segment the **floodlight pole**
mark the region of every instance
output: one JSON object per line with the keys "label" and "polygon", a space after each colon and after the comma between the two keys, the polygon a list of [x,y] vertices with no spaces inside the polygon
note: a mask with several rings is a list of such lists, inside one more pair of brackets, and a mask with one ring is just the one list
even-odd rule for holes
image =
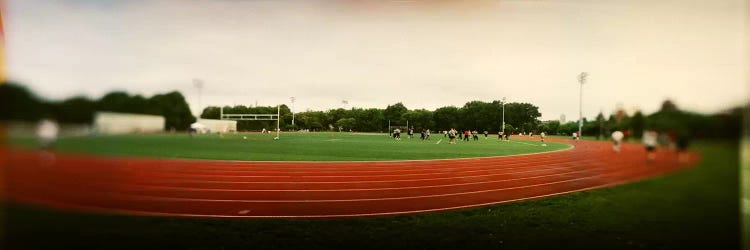
{"label": "floodlight pole", "polygon": [[292,110],[291,110],[293,118],[292,116],[292,123],[293,127],[295,125],[295,121],[294,108],[295,97],[290,97],[290,98],[292,105]]}
{"label": "floodlight pole", "polygon": [[505,129],[504,112],[504,106],[506,101],[506,97],[503,97],[502,102],[502,127],[501,132],[505,133]]}
{"label": "floodlight pole", "polygon": [[198,116],[200,116],[202,112],[202,90],[204,83],[202,80],[196,78],[192,80],[194,85],[198,90],[198,106],[197,108]]}
{"label": "floodlight pole", "polygon": [[279,138],[280,132],[280,105],[277,105],[277,134],[276,138]]}
{"label": "floodlight pole", "polygon": [[582,115],[582,89],[583,85],[586,81],[586,79],[588,75],[586,72],[583,72],[579,74],[578,79],[580,84],[579,105],[579,122],[578,135],[577,133],[578,138],[581,138],[582,134],[582,128],[583,124]]}

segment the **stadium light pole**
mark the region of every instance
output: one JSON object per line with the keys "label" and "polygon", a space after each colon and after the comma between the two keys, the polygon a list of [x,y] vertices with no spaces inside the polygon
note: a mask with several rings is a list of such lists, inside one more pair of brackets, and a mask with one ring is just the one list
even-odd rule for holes
{"label": "stadium light pole", "polygon": [[583,72],[579,74],[578,79],[578,80],[580,84],[579,105],[579,122],[578,135],[577,133],[578,138],[581,138],[582,134],[582,128],[583,124],[582,115],[582,88],[585,82],[588,75],[587,72]]}
{"label": "stadium light pole", "polygon": [[193,78],[193,83],[194,87],[196,87],[198,91],[198,106],[197,108],[198,116],[200,116],[202,112],[202,90],[204,83],[201,79],[199,79],[195,78],[194,80]]}
{"label": "stadium light pole", "polygon": [[505,133],[505,129],[504,112],[504,106],[506,101],[506,97],[503,97],[502,100],[502,127],[501,132]]}
{"label": "stadium light pole", "polygon": [[292,104],[292,110],[291,110],[293,118],[292,116],[292,123],[293,127],[295,125],[295,121],[294,108],[295,97],[290,97],[290,100]]}

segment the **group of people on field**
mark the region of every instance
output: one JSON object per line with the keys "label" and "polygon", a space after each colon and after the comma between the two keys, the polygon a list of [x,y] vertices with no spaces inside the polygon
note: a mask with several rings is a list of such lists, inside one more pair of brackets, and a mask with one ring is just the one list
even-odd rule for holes
{"label": "group of people on field", "polygon": [[[430,140],[430,135],[431,133],[429,129],[425,129],[420,132],[421,134],[420,139],[423,140]],[[399,140],[401,140],[401,129],[397,128],[393,130],[392,134],[394,139]],[[414,129],[410,127],[407,131],[407,135],[409,139],[412,139],[414,135]]]}
{"label": "group of people on field", "polygon": [[[685,162],[689,160],[689,156],[687,153],[687,148],[689,144],[689,137],[686,133],[664,132],[660,133],[652,130],[647,130],[643,132],[641,141],[645,147],[646,153],[646,158],[648,161],[652,161],[656,160],[656,153],[658,145],[665,145],[676,150],[678,154],[678,162]],[[615,131],[610,135],[613,142],[613,151],[617,153],[621,152],[622,142],[626,135],[626,134],[621,131]]]}

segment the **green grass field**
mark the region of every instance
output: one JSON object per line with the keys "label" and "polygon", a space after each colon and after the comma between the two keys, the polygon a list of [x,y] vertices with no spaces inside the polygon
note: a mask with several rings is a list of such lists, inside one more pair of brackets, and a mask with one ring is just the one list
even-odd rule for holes
{"label": "green grass field", "polygon": [[[536,153],[570,148],[570,145],[548,142],[544,147],[540,141],[518,141],[502,142],[491,136],[486,139],[481,135],[478,141],[461,141],[454,145],[448,144],[448,139],[436,134],[428,141],[417,138],[409,139],[404,135],[399,142],[383,134],[337,133],[283,133],[280,140],[273,140],[274,134],[249,133],[251,134],[226,134],[221,137],[216,134],[196,135],[192,138],[186,134],[158,134],[72,137],[63,137],[55,144],[58,150],[108,155],[203,159],[279,161],[367,161],[462,158]],[[12,141],[17,145],[34,146],[34,139],[16,139]]]}
{"label": "green grass field", "polygon": [[738,249],[740,237],[738,155],[738,146],[735,142],[717,141],[695,142],[694,148],[704,156],[702,162],[695,167],[665,176],[619,186],[535,200],[461,210],[424,214],[368,218],[303,220],[279,219],[205,219],[158,217],[137,217],[63,212],[6,203],[5,217],[6,249],[268,249],[272,248],[293,249]]}

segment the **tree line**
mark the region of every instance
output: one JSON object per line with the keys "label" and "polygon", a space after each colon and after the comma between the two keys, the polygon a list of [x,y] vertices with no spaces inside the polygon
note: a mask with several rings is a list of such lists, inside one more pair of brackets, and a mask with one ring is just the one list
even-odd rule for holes
{"label": "tree line", "polygon": [[140,95],[133,95],[120,91],[111,92],[98,99],[93,99],[83,96],[77,96],[58,101],[42,99],[37,96],[29,90],[19,84],[11,82],[7,82],[0,85],[0,121],[16,120],[21,121],[37,121],[43,118],[51,118],[63,123],[92,124],[94,113],[98,111],[106,111],[165,116],[165,129],[186,130],[196,119],[191,113],[190,109],[182,94],[176,91],[163,94],[158,94],[147,98]]}
{"label": "tree line", "polygon": [[[418,109],[410,110],[401,103],[389,105],[383,109],[371,108],[332,109],[325,111],[306,111],[293,114],[296,125],[292,125],[292,112],[286,105],[281,105],[281,128],[286,130],[307,129],[318,131],[336,131],[340,128],[345,131],[388,132],[388,124],[405,128],[407,124],[418,132],[424,129],[435,131],[447,130],[451,128],[476,130],[497,133],[503,125],[503,103],[497,100],[492,102],[470,101],[460,107],[446,106],[434,110]],[[105,111],[165,116],[165,129],[186,130],[195,120],[183,95],[177,91],[146,97],[119,91],[111,92],[97,99],[77,96],[57,101],[40,98],[18,83],[6,82],[0,85],[0,121],[18,120],[23,121],[37,121],[42,118],[53,118],[62,123],[72,123],[91,124],[95,111]],[[672,102],[668,100],[663,102],[659,111],[646,115],[639,111],[630,116],[624,113],[619,116],[613,114],[606,118],[601,112],[591,121],[584,118],[583,135],[607,136],[616,130],[625,131],[632,137],[639,138],[645,129],[689,134],[694,137],[709,138],[736,138],[740,135],[743,109],[738,107],[713,114],[703,114],[681,110]],[[540,121],[541,114],[538,107],[529,103],[513,103],[504,104],[505,126],[508,133],[530,132],[565,135],[570,135],[578,130],[578,121],[572,121],[562,124],[558,121]],[[276,106],[252,107],[239,105],[223,107],[225,114],[277,114]],[[252,131],[276,128],[274,121],[238,121],[238,131]],[[219,119],[220,107],[208,106],[202,112],[200,118]]]}
{"label": "tree line", "polygon": [[[738,138],[741,132],[743,110],[740,106],[712,114],[703,114],[681,110],[670,100],[665,100],[658,111],[648,115],[638,111],[631,116],[624,113],[619,117],[614,113],[607,118],[600,112],[592,122],[583,118],[582,134],[607,139],[613,131],[623,131],[631,137],[640,138],[644,130],[654,130],[660,132],[668,132],[687,135],[697,138]],[[572,135],[572,133],[578,131],[578,121],[572,121],[562,124],[558,121],[544,122],[540,127],[540,131],[545,131],[550,134]]]}
{"label": "tree line", "polygon": [[[345,131],[388,132],[388,124],[405,128],[407,124],[418,132],[424,129],[439,131],[454,128],[461,130],[467,129],[497,133],[502,126],[503,108],[501,101],[484,102],[480,101],[471,101],[461,107],[449,106],[439,108],[433,111],[424,109],[410,110],[401,103],[389,105],[384,109],[372,108],[333,109],[326,111],[303,111],[295,114],[295,126],[291,125],[292,115],[287,105],[281,105],[281,127],[288,130],[299,129],[308,129],[316,131],[336,131],[340,128]],[[629,137],[640,138],[646,129],[664,132],[682,133],[701,138],[736,138],[740,134],[742,114],[742,108],[735,108],[714,114],[701,114],[678,109],[675,104],[667,99],[659,111],[646,115],[637,110],[632,116],[625,113],[613,114],[606,118],[601,111],[594,120],[583,119],[582,135],[608,138],[613,131],[624,131]],[[550,135],[570,135],[578,130],[578,121],[570,121],[562,124],[558,121],[539,121],[541,114],[536,106],[528,103],[505,103],[505,126],[508,133],[544,132]],[[276,107],[249,107],[240,105],[224,107],[224,114],[276,113]],[[250,131],[275,128],[275,123],[268,121],[239,121],[237,129],[241,131]],[[203,110],[202,118],[219,119],[220,108],[212,106]]]}
{"label": "tree line", "polygon": [[[318,131],[338,130],[372,132],[387,132],[389,125],[404,128],[408,125],[418,131],[429,129],[433,131],[447,130],[451,128],[498,132],[502,126],[503,116],[503,106],[501,101],[486,102],[478,101],[471,101],[461,107],[449,106],[439,108],[433,111],[424,109],[418,109],[410,110],[401,103],[389,105],[384,109],[370,108],[333,109],[326,111],[305,111],[294,114],[295,125],[291,125],[292,113],[286,105],[281,105],[281,127],[285,129],[308,129]],[[506,131],[530,131],[536,129],[541,123],[538,119],[541,115],[537,106],[527,103],[505,103],[505,117]],[[224,106],[222,111],[226,114],[276,114],[276,107],[251,107],[239,105],[237,106]],[[239,121],[236,129],[243,131],[275,128],[275,124],[270,121]],[[210,119],[219,119],[221,107],[209,106],[204,109],[200,117]]]}

